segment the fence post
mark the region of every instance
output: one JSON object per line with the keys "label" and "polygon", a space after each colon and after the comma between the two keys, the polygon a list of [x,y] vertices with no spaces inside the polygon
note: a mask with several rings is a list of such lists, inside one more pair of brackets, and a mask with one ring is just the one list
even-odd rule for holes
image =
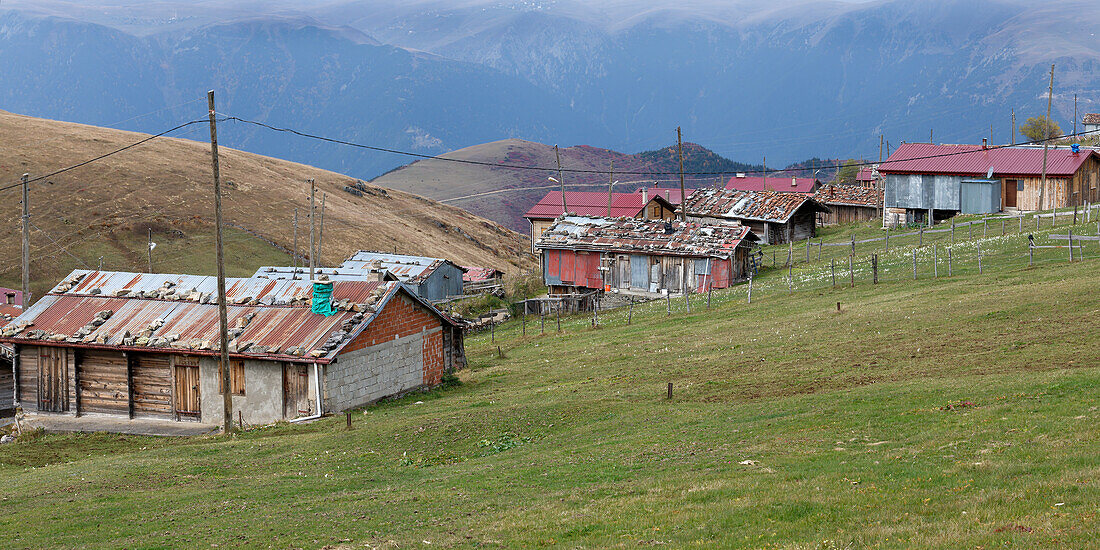
{"label": "fence post", "polygon": [[980,244],[979,242],[977,246],[978,262],[979,272],[980,276],[983,272],[982,265],[982,256]]}
{"label": "fence post", "polygon": [[972,230],[973,224],[972,220],[968,225],[968,241],[973,239],[973,232]]}
{"label": "fence post", "polygon": [[851,254],[853,257],[856,253],[855,242],[854,235],[855,234],[851,235]]}
{"label": "fence post", "polygon": [[540,334],[544,334],[545,332],[545,316],[543,312],[542,311],[542,307],[540,303]]}
{"label": "fence post", "polygon": [[1024,219],[1024,215],[1021,213],[1019,217],[1019,229],[1017,233],[1022,234],[1023,223]]}
{"label": "fence post", "polygon": [[[822,242],[823,242],[822,238],[819,237],[818,250],[817,255],[817,259],[821,259],[822,250],[823,246]],[[1100,225],[1097,226],[1100,227]]]}
{"label": "fence post", "polygon": [[1069,260],[1072,264],[1073,260],[1073,239],[1072,228],[1068,231],[1069,243]]}
{"label": "fence post", "polygon": [[1034,247],[1033,243],[1029,242],[1029,267],[1033,265],[1033,253]]}
{"label": "fence post", "polygon": [[1005,234],[1005,230],[1006,220],[1002,218],[1002,229],[1001,236],[1004,236]]}
{"label": "fence post", "polygon": [[710,305],[713,286],[708,284],[708,288],[706,305],[707,309],[710,309]]}
{"label": "fence post", "polygon": [[955,240],[955,223],[954,219],[952,219],[951,228],[951,234],[950,232],[951,238],[951,243],[954,244]]}
{"label": "fence post", "polygon": [[878,254],[873,254],[872,257],[873,279],[873,284],[878,284]]}
{"label": "fence post", "polygon": [[935,243],[933,243],[934,255],[934,278],[938,278],[938,245]]}
{"label": "fence post", "polygon": [[634,296],[632,295],[630,299],[630,304],[628,312],[628,324],[629,326],[632,322],[632,312],[634,304]]}
{"label": "fence post", "polygon": [[806,262],[809,262],[811,258],[810,255],[810,237],[807,237],[805,244],[806,248]]}
{"label": "fence post", "polygon": [[1074,208],[1074,219],[1073,226],[1077,225],[1078,221],[1078,207],[1075,203]]}
{"label": "fence post", "polygon": [[919,242],[918,246],[923,246],[923,236],[924,228],[922,225],[919,229]]}
{"label": "fence post", "polygon": [[495,343],[495,321],[491,320],[490,319],[491,333],[491,342]]}
{"label": "fence post", "polygon": [[665,296],[666,294],[666,299],[667,315],[671,316],[671,298],[670,294],[666,290]]}
{"label": "fence post", "polygon": [[752,293],[753,283],[753,279],[750,275],[748,285],[748,304],[751,304]]}
{"label": "fence post", "polygon": [[558,301],[556,309],[557,330],[560,334],[561,330],[560,315],[562,302]]}
{"label": "fence post", "polygon": [[855,280],[854,275],[853,260],[853,256],[849,256],[849,267],[851,282],[850,286],[854,288],[854,282]]}
{"label": "fence post", "polygon": [[917,268],[916,253],[916,249],[913,249],[912,252],[913,275],[914,280],[918,279],[917,278]]}
{"label": "fence post", "polygon": [[522,318],[522,334],[525,338],[526,332],[526,323],[527,319],[526,308],[526,301],[524,304],[524,312]]}
{"label": "fence post", "polygon": [[832,281],[832,285],[835,289],[836,285],[835,262],[835,258],[830,260],[831,265]]}
{"label": "fence post", "polygon": [[983,238],[987,237],[988,235],[988,221],[987,219],[983,219]]}
{"label": "fence post", "polygon": [[948,267],[949,271],[948,270],[948,275],[950,278],[953,274],[952,257],[952,246],[947,248]]}
{"label": "fence post", "polygon": [[887,254],[889,250],[889,243],[890,229],[888,225],[886,228],[885,250]]}
{"label": "fence post", "polygon": [[691,314],[690,293],[690,292],[685,289],[685,301],[686,305],[687,313]]}

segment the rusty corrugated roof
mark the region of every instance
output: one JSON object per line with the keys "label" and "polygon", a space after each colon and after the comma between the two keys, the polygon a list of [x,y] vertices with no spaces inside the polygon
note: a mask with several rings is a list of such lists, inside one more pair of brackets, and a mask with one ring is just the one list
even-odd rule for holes
{"label": "rusty corrugated roof", "polygon": [[883,206],[884,192],[873,187],[834,185],[825,185],[813,196],[816,200],[826,205],[838,205],[877,208]]}
{"label": "rusty corrugated roof", "polygon": [[480,282],[487,281],[491,279],[498,278],[503,276],[503,272],[494,268],[478,267],[462,266],[465,271],[463,275],[463,282]]}
{"label": "rusty corrugated roof", "polygon": [[683,206],[688,216],[719,218],[737,220],[741,219],[779,223],[786,223],[799,209],[808,208],[828,212],[828,208],[803,193],[767,191],[745,191],[714,188],[698,190],[688,198]]}
{"label": "rusty corrugated roof", "polygon": [[[214,355],[220,347],[217,299],[203,292],[212,277],[84,271],[78,270],[4,328],[0,341],[11,343],[39,343],[64,346],[172,351],[173,353]],[[241,357],[261,357],[295,361],[328,362],[385,307],[386,303],[404,287],[397,282],[335,281],[332,298],[338,313],[327,317],[311,312],[312,285],[305,281],[236,278],[227,280],[227,309],[230,332],[230,354]],[[418,301],[411,291],[404,291]]]}
{"label": "rusty corrugated roof", "polygon": [[705,224],[690,222],[650,220],[577,216],[559,217],[552,226],[542,233],[536,244],[536,248],[587,250],[597,250],[607,252],[642,253],[653,255],[674,255],[679,256],[728,258],[736,248],[744,243],[757,240],[748,228],[737,224]]}

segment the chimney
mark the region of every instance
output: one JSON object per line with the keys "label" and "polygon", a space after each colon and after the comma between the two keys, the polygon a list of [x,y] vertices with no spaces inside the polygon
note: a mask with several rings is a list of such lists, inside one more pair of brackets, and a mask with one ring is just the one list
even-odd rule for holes
{"label": "chimney", "polygon": [[982,138],[982,148],[983,150],[988,148],[987,138]]}
{"label": "chimney", "polygon": [[737,173],[736,172],[735,177],[741,179],[746,178],[746,173]]}
{"label": "chimney", "polygon": [[797,187],[797,177],[792,177],[791,180],[791,186],[793,187]]}
{"label": "chimney", "polygon": [[648,188],[643,186],[640,190],[641,194],[641,203],[643,211],[643,219],[650,220],[649,214],[649,210],[647,206],[649,201],[648,194]]}
{"label": "chimney", "polygon": [[15,300],[15,293],[13,292],[9,292],[5,293],[5,303],[8,304],[14,304]]}

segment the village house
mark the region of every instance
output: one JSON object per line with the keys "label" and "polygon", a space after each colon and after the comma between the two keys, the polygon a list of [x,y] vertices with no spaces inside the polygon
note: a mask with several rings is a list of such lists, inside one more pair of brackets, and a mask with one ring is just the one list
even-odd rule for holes
{"label": "village house", "polygon": [[[673,194],[671,189],[659,189],[651,196],[648,188],[643,187],[634,193],[611,193],[566,191],[565,196],[568,213],[584,216],[622,217],[644,219],[673,219],[678,202],[672,202],[670,198],[679,199],[679,189]],[[562,195],[560,191],[552,191],[523,215],[531,224],[532,251],[540,235],[561,216],[566,213],[563,209]]]}
{"label": "village house", "polygon": [[824,185],[815,193],[814,198],[829,208],[829,212],[819,213],[819,224],[824,225],[830,225],[879,219],[883,204],[883,191],[874,187],[835,185]]}
{"label": "village house", "polygon": [[465,295],[474,294],[503,288],[503,278],[504,272],[494,268],[462,266],[464,270],[463,277],[463,291]]}
{"label": "village house", "polygon": [[770,191],[791,192],[807,194],[813,194],[820,185],[820,181],[814,178],[784,177],[750,177],[743,173],[738,173],[727,181],[725,188],[730,190],[751,191]]}
{"label": "village house", "polygon": [[[77,415],[97,414],[216,424],[223,422],[222,386],[218,367],[220,351],[216,277],[200,276],[76,270],[1,331],[0,342],[14,347],[16,399],[25,412]],[[394,394],[439,384],[445,373],[465,365],[462,328],[399,282],[340,281],[316,286],[308,281],[232,278],[226,280],[229,333],[229,373],[233,415],[247,424],[263,424],[351,409]],[[331,299],[312,304],[316,287],[331,288]]]}
{"label": "village house", "polygon": [[[323,274],[334,280],[400,281],[424,299],[433,302],[463,295],[463,282],[464,268],[446,259],[368,251],[358,251],[336,268],[314,268],[315,276]],[[289,267],[265,266],[258,269],[252,277],[274,279],[309,279],[309,267]]]}
{"label": "village house", "polygon": [[1100,134],[1100,113],[1089,113],[1084,115],[1082,119],[1083,131],[1090,136]]}
{"label": "village house", "polygon": [[765,244],[775,244],[810,238],[816,235],[816,218],[818,212],[829,212],[829,208],[803,193],[764,191],[745,191],[713,188],[698,190],[687,199],[682,207],[685,211],[689,221],[708,223],[736,222],[749,227]]}
{"label": "village house", "polygon": [[4,304],[11,305],[22,306],[22,292],[17,290],[1,287],[0,288],[0,305]]}
{"label": "village house", "polygon": [[1096,188],[1100,177],[1100,154],[1086,148],[1050,147],[1047,156],[1047,185],[1041,204],[1040,199],[1044,153],[1042,147],[1009,147],[989,148],[985,145],[940,145],[923,143],[901,145],[878,169],[885,181],[885,223],[893,225],[912,223],[927,223],[930,211],[935,220],[942,220],[961,213],[966,214],[1041,210],[1093,203],[1100,199]]}
{"label": "village house", "polygon": [[560,218],[544,232],[537,243],[544,280],[551,295],[600,290],[630,294],[651,295],[660,293],[683,294],[723,288],[748,277],[751,267],[750,254],[757,237],[746,227],[735,224],[713,225],[675,221],[596,217],[567,215]]}
{"label": "village house", "polygon": [[880,187],[879,183],[881,178],[877,171],[877,166],[865,166],[860,169],[856,176],[856,185],[863,187]]}

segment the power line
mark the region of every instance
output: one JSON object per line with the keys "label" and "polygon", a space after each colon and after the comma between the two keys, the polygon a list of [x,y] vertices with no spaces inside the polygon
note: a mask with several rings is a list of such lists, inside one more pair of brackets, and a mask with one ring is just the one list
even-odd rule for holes
{"label": "power line", "polygon": [[[112,151],[84,161],[49,173],[44,175],[29,179],[27,183],[34,183],[51,177],[98,161],[116,154],[120,153],[177,130],[194,124],[203,123],[208,123],[208,120],[193,120],[176,126],[157,134],[151,135],[138,141]],[[0,192],[22,186],[23,182],[19,182],[0,187]]]}
{"label": "power line", "polygon": [[[241,122],[266,128],[278,132],[290,133],[302,137],[369,150],[413,157],[428,160],[436,160],[455,163],[509,169],[557,172],[557,167],[524,166],[520,165],[452,158],[436,155],[431,155],[363,144],[309,133],[289,128],[276,127],[262,122],[250,120],[226,114],[224,120]],[[899,162],[947,157],[974,153],[978,150],[969,150],[918,156],[902,159],[895,159],[888,162]],[[762,173],[764,170],[754,170],[684,172],[685,175],[716,176],[734,173]],[[643,171],[616,170],[615,174],[626,175],[677,175],[681,172]],[[608,170],[594,169],[579,169],[561,168],[562,172],[589,174],[609,174]],[[1044,140],[1034,140],[1025,143],[1010,145],[987,146],[984,151],[1027,145],[1044,143]],[[841,164],[840,168],[871,166],[878,162],[858,162]],[[1083,135],[1083,131],[1071,134],[1065,134],[1051,139],[1062,139]]]}

